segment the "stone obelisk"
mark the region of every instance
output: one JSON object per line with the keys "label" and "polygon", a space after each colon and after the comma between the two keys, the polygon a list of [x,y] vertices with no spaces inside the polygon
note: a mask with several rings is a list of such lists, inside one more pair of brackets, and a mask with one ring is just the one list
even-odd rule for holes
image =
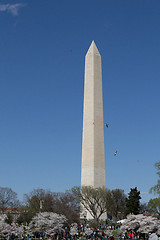
{"label": "stone obelisk", "polygon": [[85,72],[84,91],[84,95],[83,118],[83,126],[82,149],[82,157],[81,180],[81,186],[92,186],[95,188],[101,187],[105,187],[105,167],[104,146],[103,109],[102,84],[102,78],[101,61],[101,57],[99,52],[93,40],[91,45],[85,57]]}

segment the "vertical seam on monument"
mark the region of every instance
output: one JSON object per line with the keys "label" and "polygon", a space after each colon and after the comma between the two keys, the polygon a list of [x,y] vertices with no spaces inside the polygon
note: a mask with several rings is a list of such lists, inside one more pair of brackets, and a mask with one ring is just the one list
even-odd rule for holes
{"label": "vertical seam on monument", "polygon": [[95,188],[95,170],[96,172],[95,167],[95,132],[96,124],[95,119],[96,121],[95,116],[95,50],[94,52],[95,48],[94,43],[93,41],[93,79],[94,83],[93,87],[94,85],[93,92],[93,99],[94,97],[93,102],[93,106],[94,112],[93,110],[94,118],[94,125],[93,129],[94,143],[94,162],[93,160],[94,166],[94,172],[93,185]]}
{"label": "vertical seam on monument", "polygon": [[[92,43],[91,55],[92,63],[92,92],[93,90],[92,95],[93,100],[92,98],[93,103],[92,108],[92,114],[93,114],[92,118],[93,124],[94,122],[94,56],[93,41]],[[94,158],[94,124],[93,125],[91,122],[92,126],[91,124],[92,128],[93,140],[92,139],[93,143],[92,141],[93,152],[92,153]],[[93,170],[91,171],[93,171],[92,178],[92,183],[94,187],[94,162],[92,162],[92,166]]]}

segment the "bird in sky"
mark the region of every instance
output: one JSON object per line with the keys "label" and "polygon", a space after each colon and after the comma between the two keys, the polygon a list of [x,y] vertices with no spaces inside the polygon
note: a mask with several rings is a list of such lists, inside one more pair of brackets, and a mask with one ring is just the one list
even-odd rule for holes
{"label": "bird in sky", "polygon": [[105,123],[105,124],[108,129],[109,124]]}
{"label": "bird in sky", "polygon": [[114,156],[118,155],[117,154],[117,151],[115,151]]}

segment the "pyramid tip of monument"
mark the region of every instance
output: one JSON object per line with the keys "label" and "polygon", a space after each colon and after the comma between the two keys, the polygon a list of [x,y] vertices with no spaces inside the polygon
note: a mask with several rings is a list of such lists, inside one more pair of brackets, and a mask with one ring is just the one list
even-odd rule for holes
{"label": "pyramid tip of monument", "polygon": [[92,40],[92,42],[90,46],[86,55],[93,53],[92,54],[100,55],[99,51],[98,50],[94,40]]}

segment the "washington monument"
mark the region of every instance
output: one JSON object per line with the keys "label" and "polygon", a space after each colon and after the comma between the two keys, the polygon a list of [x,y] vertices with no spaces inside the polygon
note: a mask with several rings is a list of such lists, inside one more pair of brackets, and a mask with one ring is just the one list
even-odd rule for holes
{"label": "washington monument", "polygon": [[99,52],[93,40],[85,57],[85,71],[84,90],[84,94],[83,117],[83,126],[82,149],[82,157],[81,180],[81,186],[91,186],[95,188],[101,187],[105,187],[105,167],[104,146],[103,109],[102,84],[102,78],[101,61],[101,57]]}

